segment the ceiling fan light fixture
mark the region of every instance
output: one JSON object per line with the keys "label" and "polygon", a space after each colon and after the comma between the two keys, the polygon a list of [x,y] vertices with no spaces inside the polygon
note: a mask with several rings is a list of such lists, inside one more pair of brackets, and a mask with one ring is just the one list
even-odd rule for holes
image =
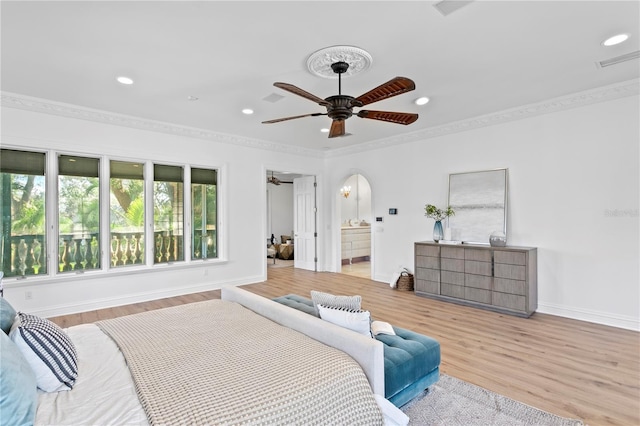
{"label": "ceiling fan light fixture", "polygon": [[618,34],[608,38],[602,42],[602,45],[606,47],[610,47],[624,42],[629,38],[629,34],[623,33],[622,34]]}
{"label": "ceiling fan light fixture", "polygon": [[420,106],[424,105],[428,103],[430,99],[427,97],[419,97],[421,98],[417,98],[414,102],[415,104]]}

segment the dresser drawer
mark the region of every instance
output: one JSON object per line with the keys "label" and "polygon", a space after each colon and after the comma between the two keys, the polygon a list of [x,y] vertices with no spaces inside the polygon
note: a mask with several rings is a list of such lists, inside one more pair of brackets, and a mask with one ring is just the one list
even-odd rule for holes
{"label": "dresser drawer", "polygon": [[416,268],[416,272],[415,275],[416,279],[426,280],[440,283],[440,270],[431,269],[425,268]]}
{"label": "dresser drawer", "polygon": [[526,253],[520,252],[510,252],[506,251],[496,250],[494,253],[494,259],[496,263],[510,264],[515,265],[526,265]]}
{"label": "dresser drawer", "polygon": [[438,257],[422,256],[416,256],[416,267],[421,268],[440,269],[440,260]]}
{"label": "dresser drawer", "polygon": [[526,307],[526,300],[525,296],[503,293],[493,291],[493,305],[496,306],[510,309],[520,311],[525,311]]}
{"label": "dresser drawer", "polygon": [[415,280],[414,287],[414,291],[427,293],[434,294],[440,294],[440,284],[437,282],[425,280],[417,279],[419,280]]}
{"label": "dresser drawer", "polygon": [[415,247],[415,254],[418,256],[423,256],[440,257],[440,247],[430,246],[425,245],[421,244],[416,244]]}

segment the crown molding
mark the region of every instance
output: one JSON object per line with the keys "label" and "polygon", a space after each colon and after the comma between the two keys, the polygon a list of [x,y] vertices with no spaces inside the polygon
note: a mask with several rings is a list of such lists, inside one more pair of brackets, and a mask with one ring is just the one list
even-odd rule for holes
{"label": "crown molding", "polygon": [[526,105],[498,112],[450,123],[392,137],[368,142],[332,150],[326,153],[326,157],[336,157],[344,155],[360,153],[365,151],[383,148],[400,144],[423,140],[505,123],[550,113],[554,113],[566,110],[631,96],[638,95],[640,91],[640,79],[635,79],[555,98],[541,102]]}
{"label": "crown molding", "polygon": [[371,141],[347,147],[334,149],[329,151],[309,149],[262,140],[233,135],[119,114],[62,103],[1,91],[1,106],[6,107],[127,127],[148,131],[164,133],[234,145],[296,155],[319,158],[337,157],[390,146],[429,139],[490,126],[580,107],[630,96],[638,95],[640,91],[640,79],[635,79],[523,106],[429,128],[388,138]]}
{"label": "crown molding", "polygon": [[179,125],[120,114],[68,104],[7,92],[1,92],[1,106],[6,107],[59,116],[85,120],[143,130],[208,140],[216,142],[265,150],[311,157],[325,158],[325,151],[320,151],[234,135],[215,132],[203,129]]}

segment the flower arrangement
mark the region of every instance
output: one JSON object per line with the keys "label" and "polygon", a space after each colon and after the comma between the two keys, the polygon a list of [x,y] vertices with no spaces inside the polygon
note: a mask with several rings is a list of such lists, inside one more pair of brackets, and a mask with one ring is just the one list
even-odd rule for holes
{"label": "flower arrangement", "polygon": [[425,207],[425,216],[432,218],[437,221],[441,221],[445,218],[456,214],[450,205],[445,209],[438,209],[435,205],[427,204]]}

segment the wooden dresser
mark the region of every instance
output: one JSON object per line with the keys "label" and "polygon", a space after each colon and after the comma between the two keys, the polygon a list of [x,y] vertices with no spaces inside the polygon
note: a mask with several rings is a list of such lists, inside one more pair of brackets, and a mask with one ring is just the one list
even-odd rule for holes
{"label": "wooden dresser", "polygon": [[414,291],[418,295],[525,317],[530,316],[537,308],[537,249],[530,247],[495,247],[469,244],[455,245],[448,245],[431,242],[415,242],[415,274]]}

